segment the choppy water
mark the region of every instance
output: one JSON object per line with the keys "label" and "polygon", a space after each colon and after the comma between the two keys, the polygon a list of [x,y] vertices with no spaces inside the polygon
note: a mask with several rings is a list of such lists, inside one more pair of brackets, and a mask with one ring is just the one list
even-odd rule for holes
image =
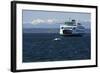
{"label": "choppy water", "polygon": [[60,36],[59,34],[55,33],[23,33],[23,62],[37,62],[50,61],[54,61],[69,60],[75,60],[90,59],[91,57],[91,52],[90,54],[91,48],[91,44],[90,46],[91,41],[90,34],[86,34],[82,36]]}

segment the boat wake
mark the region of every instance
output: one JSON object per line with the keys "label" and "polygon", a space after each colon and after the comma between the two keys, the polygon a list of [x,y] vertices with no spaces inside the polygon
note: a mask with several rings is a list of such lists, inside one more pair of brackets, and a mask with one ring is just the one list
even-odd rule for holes
{"label": "boat wake", "polygon": [[61,38],[55,38],[52,40],[57,41],[61,40]]}

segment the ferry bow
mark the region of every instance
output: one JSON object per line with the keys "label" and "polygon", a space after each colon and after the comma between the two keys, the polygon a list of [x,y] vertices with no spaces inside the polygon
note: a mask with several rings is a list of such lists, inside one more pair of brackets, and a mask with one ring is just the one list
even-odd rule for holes
{"label": "ferry bow", "polygon": [[82,23],[76,23],[76,20],[70,20],[72,21],[65,22],[65,23],[60,25],[60,35],[83,35],[85,32],[85,28],[80,24]]}

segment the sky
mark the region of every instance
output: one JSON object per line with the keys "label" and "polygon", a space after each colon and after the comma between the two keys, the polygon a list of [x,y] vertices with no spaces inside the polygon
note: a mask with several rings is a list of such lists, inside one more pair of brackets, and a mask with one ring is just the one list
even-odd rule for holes
{"label": "sky", "polygon": [[35,10],[23,10],[23,14],[22,12],[23,18],[23,27],[26,28],[60,28],[58,27],[66,21],[72,21],[70,20],[74,19],[78,22],[90,22],[91,18],[91,14],[89,13],[81,13],[77,12],[79,13],[75,12],[61,12],[47,11],[41,11],[37,10],[39,11]]}

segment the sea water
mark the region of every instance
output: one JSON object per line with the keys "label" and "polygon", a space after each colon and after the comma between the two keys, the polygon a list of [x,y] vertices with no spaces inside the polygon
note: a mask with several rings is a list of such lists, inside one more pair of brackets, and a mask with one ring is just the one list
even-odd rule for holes
{"label": "sea water", "polygon": [[87,33],[81,36],[61,36],[60,34],[56,33],[23,33],[23,62],[38,62],[53,61],[57,61],[72,60],[81,60],[90,59],[91,57],[91,38],[90,33]]}

